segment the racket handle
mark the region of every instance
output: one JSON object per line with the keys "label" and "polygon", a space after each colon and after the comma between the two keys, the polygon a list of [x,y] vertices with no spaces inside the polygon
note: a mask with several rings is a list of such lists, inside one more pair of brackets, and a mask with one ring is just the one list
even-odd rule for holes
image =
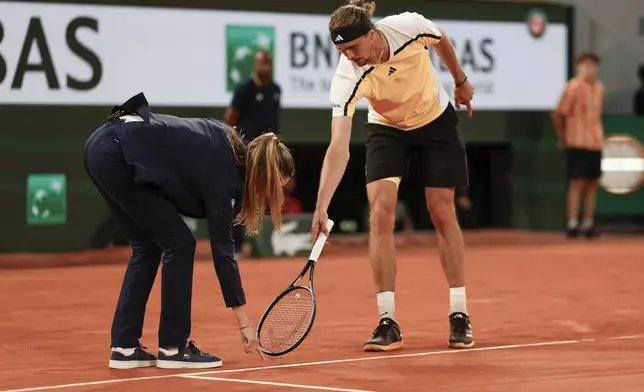
{"label": "racket handle", "polygon": [[[310,255],[309,260],[317,261],[319,257],[326,242],[327,235],[322,232],[321,231],[313,247]],[[329,219],[327,221],[327,227],[330,234],[334,224],[333,220]]]}

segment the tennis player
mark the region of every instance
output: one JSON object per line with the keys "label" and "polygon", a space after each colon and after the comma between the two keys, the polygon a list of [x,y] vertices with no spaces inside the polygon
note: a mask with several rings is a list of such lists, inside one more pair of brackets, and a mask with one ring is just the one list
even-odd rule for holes
{"label": "tennis player", "polygon": [[411,151],[420,152],[427,205],[438,236],[439,254],[450,291],[449,321],[451,329],[447,345],[452,348],[473,347],[474,341],[466,304],[464,269],[464,245],[454,206],[454,188],[468,185],[467,161],[464,140],[460,133],[455,109],[434,70],[426,47],[432,46],[452,75],[455,83],[454,98],[456,107],[466,105],[470,118],[472,114],[470,102],[473,97],[473,89],[455,54],[454,48],[443,30],[418,13],[408,12],[386,17],[374,24],[371,19],[375,8],[375,3],[362,0],[351,0],[332,14],[329,25],[331,38],[341,55],[331,86],[332,113],[331,139],[322,168],[317,204],[312,226],[313,239],[322,231],[326,233],[327,208],[346,168],[349,157],[350,133],[356,103],[363,97],[369,100],[366,149],[366,183],[371,213],[369,250],[380,315],[380,323],[364,346],[366,351],[385,351],[403,347],[403,337],[395,315],[394,296],[397,266],[393,232],[398,189],[401,178],[407,174]]}
{"label": "tennis player", "polygon": [[[234,221],[244,224],[250,232],[258,231],[263,221],[265,206],[269,205],[272,222],[277,228],[281,227],[281,207],[284,199],[283,188],[294,171],[294,163],[289,149],[270,133],[258,137],[246,146],[236,131],[220,120],[188,118],[152,113],[144,95],[140,93],[121,105],[114,107],[108,121],[92,134],[85,145],[85,164],[87,172],[131,241],[132,253],[124,278],[111,330],[111,352],[110,368],[123,369],[153,366],[161,368],[210,368],[222,366],[222,359],[200,350],[189,338],[191,331],[191,305],[193,270],[196,240],[180,215],[207,220],[214,263],[226,307],[232,308],[237,320],[245,350],[249,352],[258,351],[256,334],[245,308],[246,300],[237,263],[234,257],[234,243],[231,232]],[[159,345],[158,357],[146,351],[140,343],[146,304],[155,280],[160,261],[162,260],[161,315],[158,333]]]}

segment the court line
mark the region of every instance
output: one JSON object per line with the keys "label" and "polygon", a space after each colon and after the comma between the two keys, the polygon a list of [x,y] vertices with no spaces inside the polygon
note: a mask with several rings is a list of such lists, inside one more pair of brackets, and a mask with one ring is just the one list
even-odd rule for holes
{"label": "court line", "polygon": [[136,381],[154,380],[168,378],[175,378],[182,374],[173,374],[169,375],[140,377],[131,378],[115,379],[96,381],[54,385],[37,387],[33,387],[0,391],[1,392],[18,392],[37,391],[57,389],[91,386],[125,382]]}
{"label": "court line", "polygon": [[190,375],[226,374],[251,371],[268,370],[322,365],[333,364],[339,364],[357,362],[373,361],[387,359],[408,358],[450,354],[458,354],[470,352],[503,350],[508,349],[548,346],[582,343],[595,341],[597,339],[585,339],[583,340],[573,340],[545,342],[511,345],[496,346],[476,348],[464,349],[423,352],[417,353],[386,355],[373,356],[321,361],[264,366],[260,367],[223,370],[205,371]]}
{"label": "court line", "polygon": [[427,352],[350,358],[311,362],[307,362],[287,364],[225,370],[206,371],[190,373],[177,373],[165,375],[104,380],[99,381],[64,384],[7,390],[1,391],[0,392],[28,392],[98,385],[136,381],[141,381],[190,376],[199,376],[217,374],[225,374],[254,371],[325,365],[381,360],[385,359],[408,358],[437,355],[454,354],[459,354],[471,352],[492,351],[522,348],[539,347],[576,344],[609,340],[638,339],[643,337],[643,335],[631,335],[629,336],[619,336],[600,339],[586,339],[542,342],[496,346],[454,350],[431,351]]}
{"label": "court line", "polygon": [[335,388],[329,387],[315,386],[296,384],[273,382],[264,381],[248,380],[239,379],[223,378],[216,377],[196,376],[186,375],[188,376],[178,376],[181,378],[185,378],[202,380],[217,381],[223,381],[232,382],[253,384],[275,386],[289,387],[294,388],[309,389],[329,391],[342,392],[375,392],[373,391],[350,389]]}
{"label": "court line", "polygon": [[643,337],[643,335],[630,335],[626,336],[620,336],[608,338],[610,340],[627,340],[638,339]]}

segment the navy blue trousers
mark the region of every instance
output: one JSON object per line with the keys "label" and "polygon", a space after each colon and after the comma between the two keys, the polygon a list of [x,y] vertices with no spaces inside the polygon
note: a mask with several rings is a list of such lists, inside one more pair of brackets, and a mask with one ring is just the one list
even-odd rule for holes
{"label": "navy blue trousers", "polygon": [[131,245],[132,253],[125,272],[111,328],[111,347],[133,348],[137,346],[142,335],[146,305],[161,262],[162,264],[161,297],[161,314],[158,333],[159,346],[165,348],[185,346],[191,331],[191,306],[194,260],[196,241],[175,207],[157,187],[151,185],[134,182],[134,168],[125,162],[118,139],[109,124],[94,132],[87,142],[85,148],[85,166],[89,175],[127,236]]}

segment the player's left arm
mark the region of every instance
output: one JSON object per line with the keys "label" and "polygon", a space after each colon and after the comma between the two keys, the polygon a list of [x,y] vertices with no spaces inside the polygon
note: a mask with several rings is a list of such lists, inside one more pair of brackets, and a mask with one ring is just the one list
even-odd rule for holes
{"label": "player's left arm", "polygon": [[454,81],[457,86],[462,84],[466,76],[464,71],[461,66],[456,54],[454,46],[444,30],[432,21],[417,13],[408,13],[408,20],[413,27],[413,32],[418,38],[418,40],[426,46],[433,46],[436,52],[453,77]]}
{"label": "player's left arm", "polygon": [[472,108],[470,102],[473,97],[473,89],[470,82],[467,80],[467,76],[460,63],[456,54],[454,46],[444,30],[432,21],[417,13],[408,13],[410,23],[413,27],[413,32],[419,41],[426,46],[433,46],[436,52],[453,77],[455,87],[454,92],[454,99],[457,109],[462,104],[466,105],[470,118],[472,115]]}
{"label": "player's left arm", "polygon": [[558,142],[561,147],[565,147],[565,122],[568,116],[572,113],[572,109],[576,95],[575,92],[575,85],[573,82],[569,81],[566,85],[558,103],[551,114],[553,125],[557,136]]}
{"label": "player's left arm", "polygon": [[209,234],[214,266],[220,285],[226,307],[235,308],[245,305],[246,300],[238,264],[234,256],[235,248],[232,232],[232,227],[235,215],[232,200],[233,195],[228,195],[222,190],[215,193],[209,197],[206,203],[206,218]]}
{"label": "player's left arm", "polygon": [[220,191],[211,196],[206,205],[207,222],[214,265],[226,307],[231,308],[235,316],[240,330],[250,326],[250,319],[246,309],[246,298],[241,279],[239,267],[234,255],[235,247],[232,232],[232,227],[236,211],[232,201],[231,195],[226,195],[226,192]]}
{"label": "player's left arm", "polygon": [[465,82],[466,74],[461,65],[456,54],[454,46],[443,29],[437,26],[441,38],[434,45],[436,52],[453,77],[456,86],[460,86]]}

